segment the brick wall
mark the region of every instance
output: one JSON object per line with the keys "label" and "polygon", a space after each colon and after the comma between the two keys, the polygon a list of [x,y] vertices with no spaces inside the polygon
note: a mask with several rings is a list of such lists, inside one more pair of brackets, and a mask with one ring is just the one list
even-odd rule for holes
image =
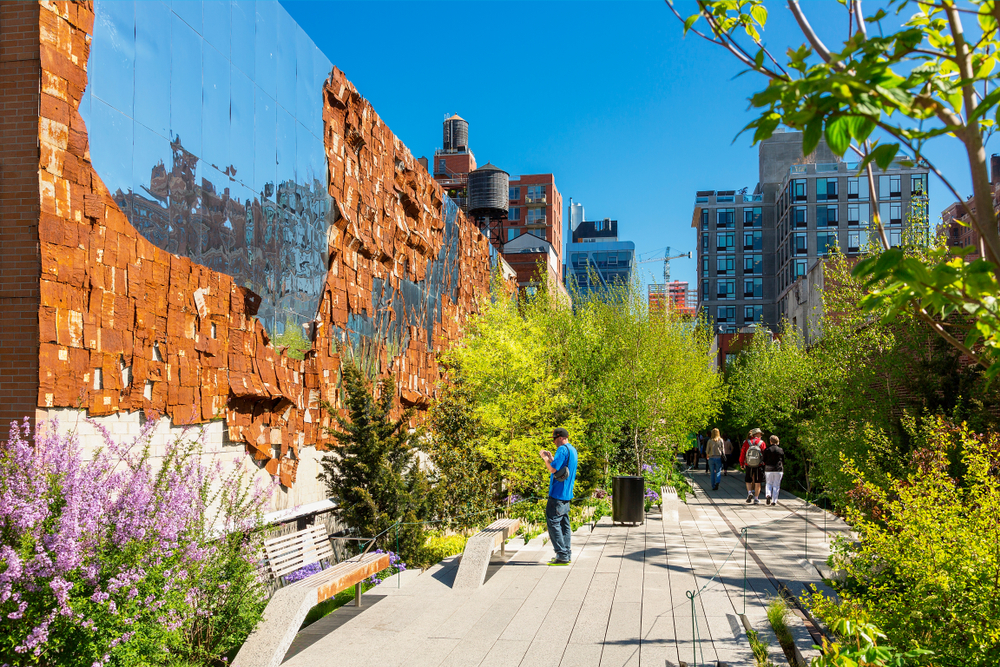
{"label": "brick wall", "polygon": [[[39,6],[33,3],[5,1],[0,3],[0,103],[0,425],[24,416],[33,416],[38,382],[38,336],[39,276],[40,266],[38,242],[39,199],[38,176],[38,118],[40,69],[39,52]],[[6,435],[6,429],[0,427],[0,439]]]}

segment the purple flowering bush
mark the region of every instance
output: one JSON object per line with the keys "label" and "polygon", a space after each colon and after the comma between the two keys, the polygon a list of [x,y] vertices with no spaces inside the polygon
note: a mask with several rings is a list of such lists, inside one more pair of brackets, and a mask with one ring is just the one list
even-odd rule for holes
{"label": "purple flowering bush", "polygon": [[169,446],[160,466],[152,466],[148,448],[156,420],[149,420],[136,441],[117,443],[103,427],[92,422],[103,436],[103,445],[90,459],[84,459],[76,435],[60,433],[55,423],[42,424],[33,434],[28,421],[12,424],[7,442],[0,446],[0,664],[84,666],[162,664],[182,660],[196,664],[224,664],[227,655],[240,646],[259,619],[266,601],[264,588],[256,573],[260,520],[267,489],[247,486],[240,467],[224,475],[221,464],[205,467],[199,459],[200,442],[181,438]]}

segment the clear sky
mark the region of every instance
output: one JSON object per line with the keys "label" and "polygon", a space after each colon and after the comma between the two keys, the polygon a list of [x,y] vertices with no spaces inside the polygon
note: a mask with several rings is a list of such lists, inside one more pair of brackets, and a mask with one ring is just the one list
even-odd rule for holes
{"label": "clear sky", "polygon": [[[736,78],[742,68],[729,53],[692,35],[682,39],[682,26],[662,1],[594,2],[294,2],[281,2],[336,66],[342,70],[416,156],[431,156],[441,145],[444,114],[457,113],[470,122],[469,144],[480,165],[492,162],[512,174],[553,173],[565,201],[584,203],[587,220],[618,219],[620,239],[634,241],[642,258],[659,258],[667,245],[676,254],[695,250],[695,232],[690,226],[696,190],[751,188],[757,183],[757,150],[748,134],[733,140],[754,114],[747,110],[749,95],[767,85],[763,78],[752,73]],[[803,3],[811,22],[833,46],[846,38],[846,16],[834,0],[809,0]],[[784,3],[773,2],[765,41],[777,53],[803,42]],[[972,192],[958,141],[948,139],[929,153],[965,196]],[[953,199],[933,177],[930,183],[932,222]],[[672,261],[672,278],[695,282],[695,259]],[[640,265],[645,283],[662,274],[661,261]],[[694,2],[680,4],[683,16],[694,12]]]}

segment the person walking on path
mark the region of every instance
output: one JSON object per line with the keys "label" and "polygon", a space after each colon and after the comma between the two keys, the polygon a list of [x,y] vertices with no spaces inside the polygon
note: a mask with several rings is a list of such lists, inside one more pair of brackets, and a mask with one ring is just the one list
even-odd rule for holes
{"label": "person walking on path", "polygon": [[777,505],[778,495],[783,474],[783,462],[785,457],[785,453],[779,444],[779,438],[775,435],[771,435],[769,441],[771,442],[764,452],[763,456],[766,484],[766,505]]}
{"label": "person walking on path", "polygon": [[541,450],[539,454],[550,474],[550,481],[546,513],[546,518],[549,536],[556,555],[550,561],[550,565],[569,565],[571,561],[571,529],[569,517],[570,503],[572,499],[578,458],[577,450],[568,441],[568,431],[564,428],[556,428],[553,432],[553,441],[556,446],[556,451],[554,455],[547,450]]}
{"label": "person walking on path", "polygon": [[718,490],[721,481],[722,461],[725,443],[721,437],[718,427],[712,430],[711,437],[706,444],[706,454],[708,458],[712,488],[714,490]]}
{"label": "person walking on path", "polygon": [[724,441],[723,462],[723,475],[728,477],[728,470],[731,465],[733,457],[733,444],[731,439],[727,436],[723,436]]}
{"label": "person walking on path", "polygon": [[746,503],[759,504],[759,495],[764,476],[763,454],[767,447],[760,437],[762,432],[759,428],[755,428],[750,431],[748,439],[742,445],[739,461],[740,465],[745,468],[745,481],[748,493]]}

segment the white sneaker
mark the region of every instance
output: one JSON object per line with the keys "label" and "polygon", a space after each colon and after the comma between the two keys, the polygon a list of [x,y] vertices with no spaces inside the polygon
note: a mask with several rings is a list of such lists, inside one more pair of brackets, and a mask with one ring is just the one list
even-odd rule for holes
{"label": "white sneaker", "polygon": [[756,495],[753,499],[753,504],[759,504],[759,498],[756,497]]}

